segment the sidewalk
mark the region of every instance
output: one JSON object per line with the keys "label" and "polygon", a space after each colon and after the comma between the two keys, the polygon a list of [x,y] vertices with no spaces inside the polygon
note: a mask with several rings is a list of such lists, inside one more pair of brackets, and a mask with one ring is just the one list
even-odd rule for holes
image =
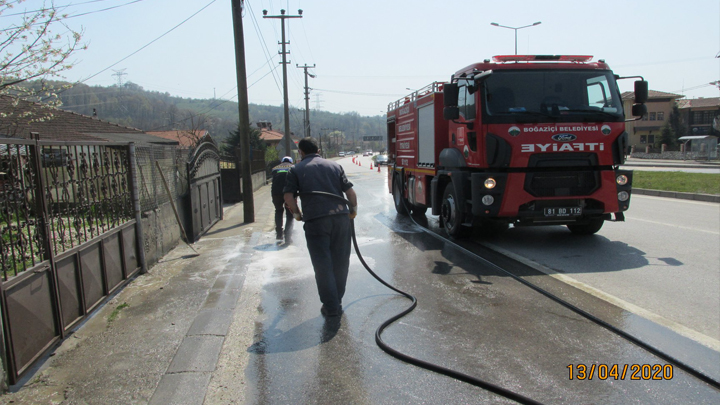
{"label": "sidewalk", "polygon": [[[193,251],[182,242],[147,273],[139,276],[113,297],[61,343],[40,366],[7,394],[0,397],[0,404],[171,404],[236,403],[244,399],[243,369],[248,353],[245,349],[252,344],[260,292],[244,289],[247,271],[257,247],[274,246],[274,210],[270,196],[270,186],[264,186],[254,193],[255,223],[243,224],[243,203],[224,208],[224,219],[217,224],[193,246],[201,254],[193,258]],[[233,342],[245,345],[238,350],[224,349],[224,343],[230,335]]]}
{"label": "sidewalk", "polygon": [[[622,167],[631,169],[634,167],[652,167],[675,168],[690,168],[713,169],[717,169],[720,174],[720,161],[715,160],[713,161],[675,160],[653,159],[646,159],[628,158]],[[667,198],[673,198],[707,202],[720,203],[720,196],[716,195],[679,192],[633,188],[633,194],[655,196]]]}
{"label": "sidewalk", "polygon": [[716,160],[705,161],[687,160],[652,159],[641,159],[628,157],[625,164],[620,166],[661,167],[686,168],[720,168],[720,161]]}

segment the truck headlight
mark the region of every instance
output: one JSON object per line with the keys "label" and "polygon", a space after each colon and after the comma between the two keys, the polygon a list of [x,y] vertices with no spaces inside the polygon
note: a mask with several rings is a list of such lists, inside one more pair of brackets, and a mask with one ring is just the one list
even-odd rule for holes
{"label": "truck headlight", "polygon": [[628,200],[630,198],[630,194],[626,191],[620,191],[618,194],[618,200],[623,202]]}
{"label": "truck headlight", "polygon": [[482,200],[481,200],[484,205],[488,206],[493,204],[494,202],[494,197],[490,195],[487,195],[483,196]]}
{"label": "truck headlight", "polygon": [[625,175],[618,175],[616,179],[617,184],[623,186],[627,184],[628,182],[628,177]]}
{"label": "truck headlight", "polygon": [[484,181],[484,186],[488,189],[493,189],[496,185],[497,184],[495,180],[493,178],[489,178]]}

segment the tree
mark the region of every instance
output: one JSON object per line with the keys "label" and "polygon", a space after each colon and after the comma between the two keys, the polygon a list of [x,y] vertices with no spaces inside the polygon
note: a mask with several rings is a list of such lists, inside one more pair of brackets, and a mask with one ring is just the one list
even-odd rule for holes
{"label": "tree", "polygon": [[667,121],[662,129],[660,138],[659,143],[667,145],[669,147],[675,146],[677,139],[669,121]]}
{"label": "tree", "polygon": [[[75,64],[68,60],[76,51],[87,47],[80,43],[82,32],[71,29],[64,21],[69,16],[60,14],[51,0],[49,7],[44,4],[40,9],[15,13],[9,12],[27,0],[0,0],[0,16],[6,17],[10,20],[0,32],[0,96],[9,95],[31,101],[37,101],[46,106],[59,106],[60,102],[55,85],[47,81],[71,68]],[[13,110],[0,112],[6,118],[29,120],[41,120],[51,118],[53,113],[48,109],[42,113],[36,113],[31,116],[13,116]],[[23,85],[32,80],[37,81],[31,86]],[[62,34],[53,33],[55,29],[62,30]]]}
{"label": "tree", "polygon": [[683,122],[683,120],[678,107],[674,105],[671,113],[667,121],[661,131],[661,135],[658,143],[667,145],[669,147],[677,146],[680,137],[687,135],[688,131]]}
{"label": "tree", "polygon": [[668,120],[671,128],[674,134],[676,142],[678,138],[688,135],[688,130],[683,121],[682,116],[677,105],[674,105],[671,113]]}
{"label": "tree", "polygon": [[[220,147],[221,152],[234,156],[236,155],[236,149],[240,147],[240,130],[238,129],[230,132],[228,137],[223,142]],[[267,150],[267,145],[261,138],[261,132],[260,128],[249,126],[250,145],[252,149]]]}

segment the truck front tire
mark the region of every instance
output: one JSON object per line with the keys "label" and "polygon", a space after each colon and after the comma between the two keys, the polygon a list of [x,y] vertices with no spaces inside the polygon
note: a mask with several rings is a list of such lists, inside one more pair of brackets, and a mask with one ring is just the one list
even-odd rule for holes
{"label": "truck front tire", "polygon": [[461,202],[456,198],[452,183],[449,183],[445,188],[441,208],[440,216],[448,236],[455,238],[463,236],[465,228],[462,226],[463,216]]}
{"label": "truck front tire", "polygon": [[597,233],[602,227],[604,223],[604,219],[591,219],[589,223],[585,224],[568,224],[567,227],[573,234],[578,235],[591,235]]}

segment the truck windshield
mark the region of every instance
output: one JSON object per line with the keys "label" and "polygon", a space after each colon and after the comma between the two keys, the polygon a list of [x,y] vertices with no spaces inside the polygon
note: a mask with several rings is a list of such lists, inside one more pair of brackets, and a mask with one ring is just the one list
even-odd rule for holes
{"label": "truck windshield", "polygon": [[488,123],[535,122],[620,121],[624,119],[622,103],[613,74],[609,71],[579,70],[524,70],[502,71],[497,70],[484,81],[481,93],[484,119]]}

